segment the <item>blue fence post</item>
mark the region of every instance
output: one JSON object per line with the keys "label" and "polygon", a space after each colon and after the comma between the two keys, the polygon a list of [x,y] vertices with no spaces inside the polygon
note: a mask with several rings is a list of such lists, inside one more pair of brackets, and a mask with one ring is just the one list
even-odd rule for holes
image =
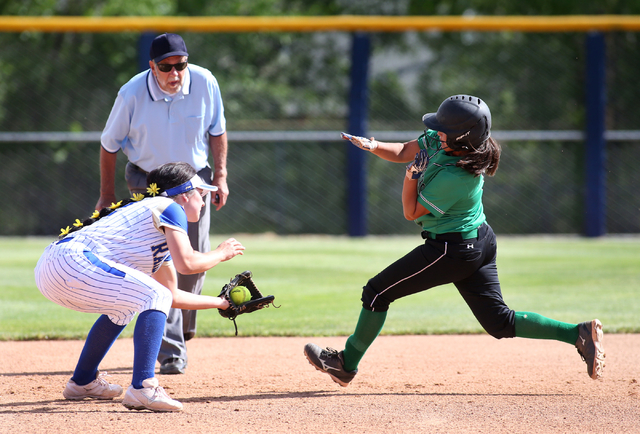
{"label": "blue fence post", "polygon": [[604,235],[606,231],[606,158],[605,123],[606,101],[606,64],[605,41],[604,35],[599,32],[592,32],[586,35],[586,141],[585,206],[585,235],[589,237],[596,237]]}
{"label": "blue fence post", "polygon": [[155,33],[145,32],[140,35],[138,42],[138,65],[139,73],[149,68],[149,54],[151,46],[153,39],[158,35]]}
{"label": "blue fence post", "polygon": [[[352,37],[351,77],[351,86],[349,96],[349,115],[347,132],[354,135],[367,137],[368,99],[368,75],[370,51],[370,35],[363,33],[355,33]],[[367,184],[366,166],[367,152],[360,149],[346,141],[347,151],[347,170],[348,232],[350,237],[363,236],[368,234],[367,219]]]}

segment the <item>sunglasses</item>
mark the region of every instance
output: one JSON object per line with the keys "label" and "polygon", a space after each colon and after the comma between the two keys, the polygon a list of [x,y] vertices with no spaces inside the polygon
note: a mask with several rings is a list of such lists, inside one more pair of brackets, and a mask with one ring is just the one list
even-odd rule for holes
{"label": "sunglasses", "polygon": [[187,66],[188,62],[182,62],[180,63],[172,64],[168,64],[156,63],[156,65],[159,71],[166,73],[170,72],[175,66],[176,71],[180,71],[184,70]]}

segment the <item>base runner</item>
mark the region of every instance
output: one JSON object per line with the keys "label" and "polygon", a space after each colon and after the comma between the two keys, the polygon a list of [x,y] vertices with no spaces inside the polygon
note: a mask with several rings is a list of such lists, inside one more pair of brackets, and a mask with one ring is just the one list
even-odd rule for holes
{"label": "base runner", "polygon": [[497,246],[495,234],[486,221],[482,200],[484,175],[493,176],[498,168],[502,148],[490,135],[491,113],[485,102],[475,96],[455,95],[445,100],[435,113],[425,114],[422,119],[427,128],[419,138],[406,143],[386,143],[343,134],[343,138],[381,158],[394,162],[410,163],[407,167],[403,184],[402,201],[405,218],[416,222],[422,229],[422,238],[426,241],[369,280],[363,289],[362,298],[363,305],[354,333],[347,339],[344,350],[340,351],[310,343],[305,346],[304,353],[311,364],[342,386],[347,386],[357,373],[358,364],[383,327],[390,304],[395,300],[444,284],[453,283],[483,328],[495,338],[525,338],[558,340],[575,346],[586,363],[589,376],[595,380],[602,375],[605,355],[602,345],[602,324],[596,319],[578,324],[560,322],[532,312],[517,312],[510,309],[503,300],[496,264]]}

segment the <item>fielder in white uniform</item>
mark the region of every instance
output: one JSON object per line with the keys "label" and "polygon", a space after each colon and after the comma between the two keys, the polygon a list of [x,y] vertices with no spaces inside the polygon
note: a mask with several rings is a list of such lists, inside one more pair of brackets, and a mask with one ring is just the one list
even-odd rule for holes
{"label": "fielder in white uniform", "polygon": [[98,369],[100,363],[124,327],[139,313],[134,332],[134,358],[132,382],[122,403],[130,409],[149,409],[155,411],[180,411],[183,404],[170,398],[158,384],[154,370],[163,335],[165,321],[170,308],[193,309],[227,308],[229,303],[222,298],[198,295],[178,290],[176,269],[185,274],[200,273],[243,252],[244,246],[231,237],[209,253],[193,251],[187,233],[187,223],[197,221],[204,203],[203,196],[217,188],[206,184],[187,163],[168,163],[149,173],[149,197],[142,200],[142,196],[115,204],[81,223],[77,222],[72,231],[63,230],[62,238],[48,246],[35,268],[36,283],[43,295],[57,304],[81,312],[101,314],[89,333],[76,368],[63,393],[66,399],[111,399],[123,393],[121,386],[108,383]]}

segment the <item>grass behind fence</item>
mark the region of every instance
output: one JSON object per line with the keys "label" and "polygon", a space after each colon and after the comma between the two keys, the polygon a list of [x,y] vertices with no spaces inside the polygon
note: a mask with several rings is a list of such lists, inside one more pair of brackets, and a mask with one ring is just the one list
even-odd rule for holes
{"label": "grass behind fence", "polygon": [[[242,315],[237,320],[240,336],[298,336],[349,335],[353,330],[361,307],[360,300],[361,289],[368,279],[421,242],[420,236],[351,238],[345,237],[303,236],[281,237],[265,235],[236,235],[247,249],[244,255],[217,266],[208,273],[203,293],[216,296],[221,288],[237,272],[252,270],[256,283],[263,293],[275,295],[279,309],[270,308],[250,315]],[[498,264],[504,298],[512,309],[536,312],[562,321],[579,322],[597,317],[604,322],[605,332],[639,332],[640,237],[606,237],[598,240],[570,237],[499,237]],[[44,298],[35,287],[33,269],[41,253],[52,238],[0,238],[0,340],[21,339],[61,339],[84,338],[97,316],[72,311],[58,306]],[[396,301],[389,311],[383,334],[417,334],[482,333],[481,328],[453,286],[447,285]],[[216,310],[198,312],[198,336],[231,336],[234,332],[233,324],[219,315]],[[123,336],[132,336],[133,324],[123,331]],[[212,236],[212,245],[217,245],[224,237]]]}

